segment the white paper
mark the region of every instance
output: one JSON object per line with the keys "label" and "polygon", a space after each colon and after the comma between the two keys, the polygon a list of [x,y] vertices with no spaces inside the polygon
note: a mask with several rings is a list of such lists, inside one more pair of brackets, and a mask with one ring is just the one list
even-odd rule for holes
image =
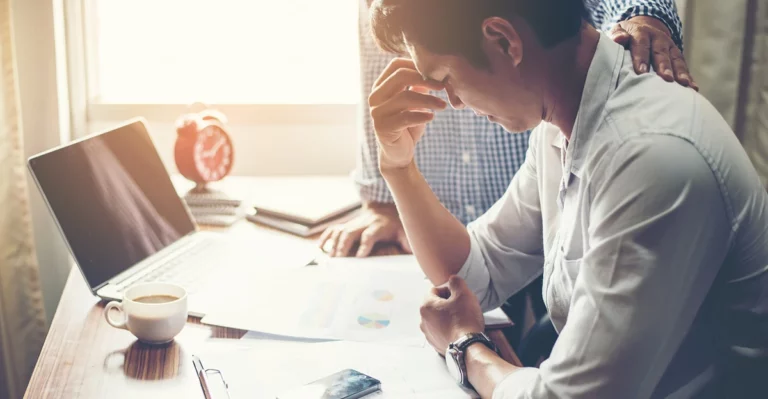
{"label": "white paper", "polygon": [[299,271],[290,271],[278,273],[266,273],[260,276],[259,281],[247,283],[248,288],[232,289],[231,300],[220,301],[223,305],[209,311],[202,323],[292,337],[334,339],[369,342],[396,342],[407,345],[423,346],[425,339],[419,328],[420,320],[419,308],[427,289],[423,278],[413,273],[364,271],[339,273],[318,269],[306,268]]}
{"label": "white paper", "polygon": [[[371,257],[362,259],[356,258],[333,258],[327,257],[319,260],[319,267],[330,271],[340,273],[361,272],[400,272],[417,274],[423,277],[427,287],[432,287],[431,282],[427,280],[414,255],[395,255],[391,256]],[[507,316],[500,307],[499,308],[486,312],[484,316],[486,326],[507,326],[512,323],[508,316]]]}
{"label": "white paper", "polygon": [[[385,343],[391,345],[424,346],[426,341],[419,327],[421,319],[418,310],[431,286],[413,255],[362,258],[330,259],[316,266],[256,272],[243,281],[228,282],[228,294],[222,295],[216,306],[209,307],[203,323],[263,333],[269,338],[323,340],[343,340]],[[509,320],[501,309],[485,314],[488,326],[509,324]]]}
{"label": "white paper", "polygon": [[381,256],[362,258],[358,258],[350,257],[346,258],[340,257],[333,258],[327,257],[318,260],[319,266],[328,270],[344,273],[351,271],[363,269],[367,271],[379,271],[383,272],[392,271],[413,273],[425,278],[425,275],[419,265],[414,255],[392,255],[388,256]]}
{"label": "white paper", "polygon": [[301,386],[339,371],[350,368],[374,377],[382,382],[382,391],[369,397],[386,398],[471,398],[475,396],[459,387],[447,372],[444,359],[430,348],[398,348],[394,351],[391,346],[365,343],[343,342],[313,343],[279,342],[260,340],[236,349],[218,349],[213,345],[206,352],[198,353],[205,367],[220,369],[228,384],[232,399],[245,398],[274,398],[282,392]]}
{"label": "white paper", "polygon": [[331,339],[309,338],[295,337],[280,335],[266,333],[258,331],[249,331],[240,338],[244,341],[257,340],[262,340],[285,341],[290,342],[313,343],[328,342],[337,341]]}
{"label": "white paper", "polygon": [[484,313],[484,320],[486,326],[508,326],[511,322],[510,318],[504,312],[500,307],[495,309]]}

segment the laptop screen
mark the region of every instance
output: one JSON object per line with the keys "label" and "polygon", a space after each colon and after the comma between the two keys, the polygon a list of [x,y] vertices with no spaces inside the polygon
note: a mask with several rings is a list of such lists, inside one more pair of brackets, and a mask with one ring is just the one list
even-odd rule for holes
{"label": "laptop screen", "polygon": [[136,121],[100,135],[96,135],[30,159],[29,165],[45,198],[90,286],[96,287],[179,239],[196,228],[177,193],[143,123]]}

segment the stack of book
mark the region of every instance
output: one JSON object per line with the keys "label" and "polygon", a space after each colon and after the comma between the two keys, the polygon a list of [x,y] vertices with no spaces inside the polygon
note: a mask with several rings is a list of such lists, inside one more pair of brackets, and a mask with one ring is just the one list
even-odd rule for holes
{"label": "stack of book", "polygon": [[183,197],[197,225],[208,226],[227,227],[232,225],[245,216],[246,209],[242,200],[233,198],[219,191],[210,190],[206,191],[189,190]]}
{"label": "stack of book", "polygon": [[200,225],[219,226],[224,227],[229,226],[244,218],[252,222],[268,226],[300,236],[307,237],[320,233],[330,225],[343,222],[356,215],[361,205],[358,190],[349,176],[286,176],[254,177],[231,176],[210,185],[207,191],[194,190],[194,184],[180,176],[174,176],[173,180],[179,195],[183,198],[196,222]]}

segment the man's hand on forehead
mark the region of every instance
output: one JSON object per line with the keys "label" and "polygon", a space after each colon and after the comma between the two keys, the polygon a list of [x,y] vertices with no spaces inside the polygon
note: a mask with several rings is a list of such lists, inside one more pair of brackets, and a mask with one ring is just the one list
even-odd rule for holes
{"label": "man's hand on forehead", "polygon": [[373,123],[380,149],[380,167],[404,167],[412,161],[415,145],[424,133],[425,125],[434,118],[434,112],[447,108],[447,104],[444,100],[429,94],[429,90],[444,90],[444,84],[431,80],[424,80],[412,60],[397,58],[388,65],[374,84],[372,92],[368,99]]}
{"label": "man's hand on forehead", "polygon": [[[425,88],[429,90],[443,90],[445,86],[441,83],[421,74],[416,67],[415,63],[411,60],[406,58],[396,58],[390,62],[373,85],[373,92],[387,82],[393,85],[402,82],[404,83],[409,82],[411,83],[402,87],[402,89],[417,88]],[[393,79],[394,75],[398,77]]]}

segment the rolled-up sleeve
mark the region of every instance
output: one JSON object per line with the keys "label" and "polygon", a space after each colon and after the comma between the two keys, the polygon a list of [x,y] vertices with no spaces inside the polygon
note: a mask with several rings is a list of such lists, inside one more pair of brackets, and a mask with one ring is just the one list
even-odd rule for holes
{"label": "rolled-up sleeve", "polygon": [[659,393],[654,391],[693,323],[722,265],[733,237],[725,204],[714,174],[702,155],[688,142],[672,136],[650,135],[627,142],[596,168],[600,176],[587,183],[592,200],[589,213],[589,249],[580,261],[566,322],[548,360],[538,369],[524,369],[512,374],[495,389],[494,399],[543,398],[647,398]]}
{"label": "rolled-up sleeve", "polygon": [[536,167],[537,157],[535,152],[541,129],[537,128],[532,132],[525,163],[514,177],[503,197],[485,214],[468,226],[471,243],[470,253],[458,276],[464,279],[478,298],[484,310],[490,310],[499,306],[511,295],[522,289],[542,273],[543,260],[542,239],[542,221],[538,181]]}

